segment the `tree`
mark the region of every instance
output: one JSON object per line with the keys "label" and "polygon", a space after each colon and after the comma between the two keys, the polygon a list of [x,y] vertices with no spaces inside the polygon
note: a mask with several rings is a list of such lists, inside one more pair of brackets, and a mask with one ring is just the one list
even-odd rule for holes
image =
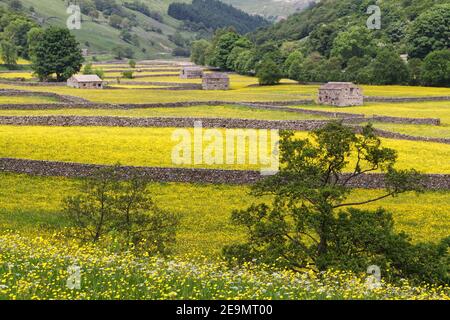
{"label": "tree", "polygon": [[209,62],[212,66],[215,66],[225,70],[227,70],[227,63],[228,57],[231,52],[235,46],[236,41],[240,40],[240,36],[234,32],[227,32],[221,35],[220,35],[215,44],[213,48],[212,55]]}
{"label": "tree", "polygon": [[202,40],[195,41],[192,43],[191,50],[191,61],[198,65],[206,65],[207,57],[207,55],[210,49],[211,45],[211,43],[204,39],[200,39]]}
{"label": "tree", "polygon": [[254,74],[255,70],[256,61],[255,60],[255,55],[253,50],[244,50],[244,51],[240,53],[236,61],[235,62],[235,71],[241,74],[247,75]]}
{"label": "tree", "polygon": [[17,63],[17,57],[18,59],[17,51],[16,47],[11,43],[7,41],[3,40],[0,44],[1,52],[1,57],[3,61],[3,63],[9,66],[15,66]]}
{"label": "tree", "polygon": [[422,81],[425,85],[436,86],[450,87],[450,52],[447,48],[447,50],[434,51],[428,55],[424,60],[422,67],[421,77]]}
{"label": "tree", "polygon": [[409,76],[409,72],[406,64],[402,58],[392,50],[385,48],[380,50],[371,65],[373,72],[373,83],[383,85],[396,84],[404,84],[408,82]]}
{"label": "tree", "polygon": [[129,62],[129,66],[134,69],[135,67],[136,69],[136,61],[132,59],[130,59]]}
{"label": "tree", "polygon": [[423,58],[433,51],[447,49],[450,47],[450,4],[446,4],[444,5],[437,5],[422,14],[413,22],[408,38],[410,45],[409,55],[413,58]]}
{"label": "tree", "polygon": [[164,254],[169,252],[171,247],[175,241],[176,230],[179,223],[179,217],[175,214],[165,212],[157,206],[147,191],[148,181],[136,172],[130,172],[125,182],[120,174],[120,167],[116,167],[98,170],[92,178],[86,178],[83,182],[77,195],[67,197],[64,201],[64,212],[72,226],[71,235],[83,241],[98,242],[109,236],[119,240],[125,246],[131,244],[136,248],[141,249],[153,254],[160,253]]}
{"label": "tree", "polygon": [[49,79],[52,74],[56,74],[56,81],[65,81],[73,75],[80,71],[82,65],[83,59],[82,53],[76,38],[72,35],[68,29],[54,27],[50,27],[43,32],[38,42],[33,49],[32,66],[33,69],[41,81]]}
{"label": "tree", "polygon": [[372,69],[370,65],[371,59],[367,56],[363,57],[352,57],[347,63],[347,67],[345,70],[345,77],[347,81],[366,84],[372,83],[373,75]]}
{"label": "tree", "polygon": [[291,78],[290,71],[291,68],[294,63],[295,65],[296,63],[297,67],[301,65],[304,60],[305,59],[303,55],[300,51],[296,50],[289,54],[283,66],[283,73],[287,75],[289,75],[290,79],[292,79],[296,80],[295,78]]}
{"label": "tree", "polygon": [[[292,131],[282,132],[280,144],[280,172],[256,184],[253,188],[253,194],[258,197],[271,196],[272,204],[255,204],[244,210],[233,211],[232,222],[247,229],[247,242],[225,247],[223,252],[230,262],[255,261],[298,271],[308,269],[319,271],[334,268],[365,272],[368,266],[375,264],[384,268],[391,267],[395,276],[409,276],[424,279],[430,278],[448,281],[448,258],[449,238],[438,245],[426,244],[415,245],[403,234],[394,233],[391,215],[381,209],[373,212],[357,210],[355,207],[375,202],[410,191],[421,192],[423,179],[416,170],[398,170],[394,169],[397,159],[396,151],[382,146],[382,142],[375,134],[371,125],[364,127],[359,134],[338,122],[331,122],[322,128],[315,131],[306,139],[297,139]],[[379,171],[385,174],[385,189],[374,194],[369,192],[365,197],[351,198],[352,186],[361,176]]]}
{"label": "tree", "polygon": [[27,35],[30,30],[36,26],[34,23],[24,18],[19,18],[10,22],[4,30],[4,35],[11,43],[17,47],[18,53],[21,57],[28,58],[28,39]]}
{"label": "tree", "polygon": [[259,82],[260,85],[274,85],[279,83],[283,76],[282,72],[281,71],[277,65],[270,57],[266,57],[260,64],[257,69],[257,75]]}
{"label": "tree", "polygon": [[374,48],[371,34],[367,28],[357,26],[353,26],[346,31],[339,32],[335,39],[334,38],[333,47],[331,51],[331,55],[336,57],[340,56],[346,61],[353,57],[362,57],[366,55],[372,55],[374,51]]}
{"label": "tree", "polygon": [[413,58],[408,60],[409,80],[409,84],[412,85],[417,86],[415,85],[420,85],[422,77],[422,61],[418,58]]}
{"label": "tree", "polygon": [[339,32],[338,26],[334,24],[323,24],[313,30],[310,35],[308,39],[310,45],[310,49],[312,52],[315,51],[326,57],[330,55],[333,45],[334,40]]}

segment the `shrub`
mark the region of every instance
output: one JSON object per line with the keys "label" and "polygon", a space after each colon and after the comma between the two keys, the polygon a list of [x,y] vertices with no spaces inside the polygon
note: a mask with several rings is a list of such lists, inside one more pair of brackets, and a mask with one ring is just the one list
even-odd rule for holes
{"label": "shrub", "polygon": [[134,75],[134,72],[130,70],[128,71],[124,71],[122,74],[123,78],[129,79],[133,79]]}
{"label": "shrub", "polygon": [[136,248],[140,248],[150,253],[168,253],[175,240],[175,233],[180,219],[177,215],[165,212],[158,208],[147,191],[148,182],[136,173],[132,171],[127,181],[122,181],[119,172],[119,167],[100,169],[92,178],[85,179],[77,195],[68,197],[64,201],[64,211],[75,230],[72,230],[71,235],[79,238],[84,241],[97,242],[109,236],[119,240],[125,246],[132,245]]}

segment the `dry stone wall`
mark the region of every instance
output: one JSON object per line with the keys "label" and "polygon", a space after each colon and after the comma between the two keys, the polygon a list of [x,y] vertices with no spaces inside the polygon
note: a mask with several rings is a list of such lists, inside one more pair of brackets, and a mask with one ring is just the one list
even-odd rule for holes
{"label": "dry stone wall", "polygon": [[[218,184],[232,184],[241,185],[252,184],[264,178],[258,171],[221,170],[175,168],[136,167],[123,166],[119,170],[124,180],[130,177],[131,173],[136,171],[141,175],[153,181],[162,182],[199,183]],[[20,159],[0,158],[0,171],[43,176],[57,176],[74,178],[85,177],[89,176],[99,169],[108,166],[54,161],[43,161]],[[366,174],[354,179],[349,186],[353,188],[376,189],[385,187],[384,174]],[[433,190],[450,190],[450,175],[426,175],[424,185],[425,188]]]}

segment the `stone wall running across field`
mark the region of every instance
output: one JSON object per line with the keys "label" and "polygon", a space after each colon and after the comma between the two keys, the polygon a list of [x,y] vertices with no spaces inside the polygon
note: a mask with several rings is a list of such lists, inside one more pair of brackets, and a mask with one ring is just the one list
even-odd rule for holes
{"label": "stone wall running across field", "polygon": [[[59,101],[66,104],[87,104],[92,103],[85,99],[79,97],[67,95],[62,95],[50,92],[27,91],[23,90],[7,89],[0,89],[0,96],[14,97],[18,96],[25,97],[23,96],[30,97],[46,97],[55,99]],[[42,106],[42,104],[30,104],[37,107]],[[47,104],[43,104],[44,106]],[[10,105],[5,105],[8,106]]]}
{"label": "stone wall running across field", "polygon": [[[296,130],[301,131],[312,131],[321,128],[331,120],[267,120],[245,119],[221,118],[153,117],[142,118],[134,117],[94,116],[0,116],[0,125],[35,126],[97,126],[120,127],[154,127],[193,128],[196,122],[200,122],[204,128],[221,128],[262,129]],[[393,132],[383,130],[375,129],[375,132],[381,137],[401,140],[435,142],[438,143],[450,144],[450,139],[414,136]],[[343,119],[343,123],[353,124],[352,119]],[[355,130],[360,131],[360,127],[354,126]]]}
{"label": "stone wall running across field", "polygon": [[[123,166],[119,169],[124,179],[128,178],[132,172],[136,171],[141,175],[155,182],[205,183],[212,184],[228,184],[241,185],[252,184],[264,178],[258,171],[224,170],[193,169],[183,168],[132,167],[127,166]],[[108,166],[52,161],[43,161],[20,159],[0,158],[0,171],[41,176],[57,176],[75,178],[86,177],[91,175],[99,169]],[[364,174],[353,180],[349,186],[353,188],[378,189],[385,187],[383,174]],[[431,190],[450,190],[450,175],[425,175],[424,187]]]}
{"label": "stone wall running across field", "polygon": [[395,103],[416,102],[437,101],[450,101],[450,96],[437,96],[415,97],[393,97],[373,96],[368,96],[364,98],[365,102],[370,102],[391,103]]}

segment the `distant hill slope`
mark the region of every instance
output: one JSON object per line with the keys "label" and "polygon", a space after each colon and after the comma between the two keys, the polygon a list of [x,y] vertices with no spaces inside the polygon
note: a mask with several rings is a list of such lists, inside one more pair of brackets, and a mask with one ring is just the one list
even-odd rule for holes
{"label": "distant hill slope", "polygon": [[[180,22],[168,16],[167,11],[168,5],[174,0],[138,0],[143,3],[152,11],[157,13],[162,18],[162,22],[148,16],[140,12],[126,8],[123,4],[135,2],[132,0],[80,0],[81,4],[95,1],[111,3],[115,1],[124,13],[133,17],[129,20],[136,25],[131,28],[129,37],[132,36],[132,41],[121,33],[122,28],[110,26],[108,17],[101,14],[97,17],[94,17],[83,14],[82,30],[72,30],[84,49],[85,47],[91,52],[101,55],[102,53],[107,54],[111,53],[114,48],[119,46],[123,47],[127,47],[133,50],[136,58],[145,58],[170,57],[173,48],[177,47],[173,40],[173,35],[176,34]],[[59,0],[20,0],[23,5],[25,13],[31,15],[43,25],[52,25],[65,26],[69,15],[66,13],[67,7],[67,1]],[[185,31],[181,33],[185,38],[192,38],[193,34]],[[0,5],[5,5],[10,1],[6,0],[0,0]],[[32,14],[30,7],[35,12]]]}
{"label": "distant hill slope", "polygon": [[261,15],[265,17],[270,20],[278,20],[287,17],[292,14],[303,10],[308,7],[309,3],[316,2],[319,0],[223,0],[223,2],[228,3],[247,12],[251,14],[256,14]]}
{"label": "distant hill slope", "polygon": [[[258,32],[253,35],[253,39],[260,44],[265,42],[274,40],[279,42],[303,39],[314,33],[317,34],[325,25],[335,37],[338,32],[348,28],[353,25],[365,25],[368,18],[367,9],[373,1],[347,0],[322,0],[315,5],[299,13],[292,15],[285,20],[278,23],[264,30]],[[382,28],[379,33],[387,35],[391,41],[405,44],[405,33],[410,23],[419,15],[434,5],[439,4],[448,3],[448,0],[385,0],[379,4],[381,10]],[[330,37],[329,41],[334,40]]]}
{"label": "distant hill slope", "polygon": [[253,31],[261,27],[268,26],[269,22],[260,16],[251,15],[230,5],[217,0],[193,0],[192,3],[178,3],[178,2],[170,4],[168,14],[172,17],[187,22],[191,24],[195,24],[195,28],[199,28],[203,27],[209,30],[214,30],[221,28],[232,26],[240,33],[243,34]]}

